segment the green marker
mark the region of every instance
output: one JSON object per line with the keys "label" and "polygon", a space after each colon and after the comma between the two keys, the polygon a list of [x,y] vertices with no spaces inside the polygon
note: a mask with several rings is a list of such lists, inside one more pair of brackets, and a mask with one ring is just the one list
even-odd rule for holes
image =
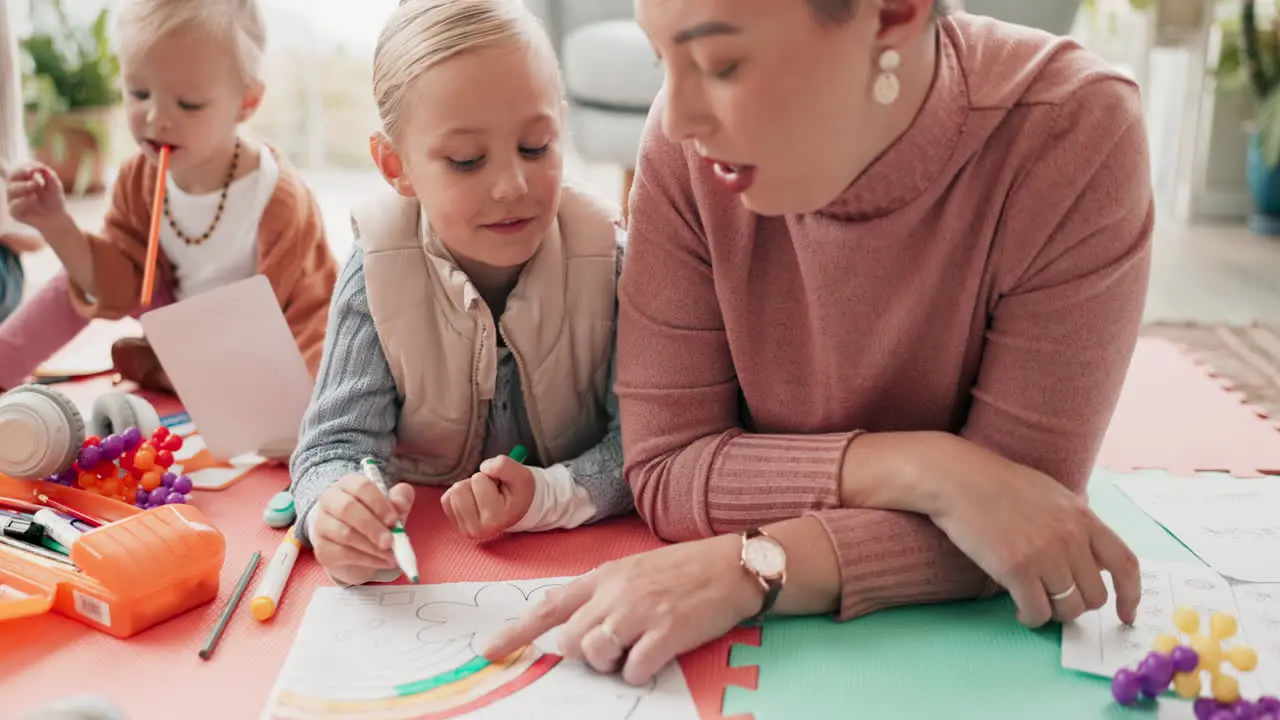
{"label": "green marker", "polygon": [[528,456],[528,450],[522,445],[517,445],[509,452],[509,457],[519,463],[524,463]]}
{"label": "green marker", "polygon": [[[393,551],[398,564],[411,583],[419,583],[418,563],[410,541],[406,533],[402,522],[398,521],[392,529]],[[364,475],[389,498],[389,488],[384,477],[373,458],[365,458],[362,462],[361,467]]]}

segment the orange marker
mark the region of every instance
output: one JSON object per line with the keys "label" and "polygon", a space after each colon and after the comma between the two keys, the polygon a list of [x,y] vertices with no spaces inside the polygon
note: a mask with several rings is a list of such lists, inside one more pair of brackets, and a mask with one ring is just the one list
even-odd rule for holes
{"label": "orange marker", "polygon": [[166,188],[166,179],[171,149],[169,145],[163,145],[160,150],[155,191],[153,200],[147,250],[140,301],[143,307],[150,307],[154,288],[160,240],[160,222],[163,211]]}

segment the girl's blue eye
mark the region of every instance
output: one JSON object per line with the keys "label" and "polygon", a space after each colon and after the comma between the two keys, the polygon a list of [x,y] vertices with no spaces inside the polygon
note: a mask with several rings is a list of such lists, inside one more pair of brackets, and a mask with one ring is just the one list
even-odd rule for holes
{"label": "girl's blue eye", "polygon": [[521,154],[526,156],[535,158],[544,155],[548,150],[550,145],[550,141],[540,147],[534,148],[521,147],[520,150]]}

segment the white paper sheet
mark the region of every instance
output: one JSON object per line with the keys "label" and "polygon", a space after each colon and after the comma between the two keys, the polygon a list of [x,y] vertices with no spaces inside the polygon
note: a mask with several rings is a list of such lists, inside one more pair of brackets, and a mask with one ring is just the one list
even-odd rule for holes
{"label": "white paper sheet", "polygon": [[1241,632],[1258,653],[1258,666],[1253,674],[1257,676],[1259,686],[1265,694],[1280,696],[1280,584],[1234,584],[1234,588],[1241,626]]}
{"label": "white paper sheet", "polygon": [[208,450],[193,423],[187,421],[169,426],[170,431],[184,438],[184,446],[174,454],[175,462],[171,472],[186,474],[192,481],[194,488],[198,490],[218,490],[226,488],[252,470],[267,462],[267,459],[255,453],[246,453],[224,461],[216,459]]}
{"label": "white paper sheet", "polygon": [[[1134,669],[1152,649],[1156,636],[1163,633],[1177,635],[1182,643],[1187,641],[1173,626],[1173,611],[1180,606],[1190,606],[1199,613],[1201,633],[1208,635],[1209,616],[1214,612],[1226,612],[1236,617],[1240,628],[1237,635],[1223,642],[1224,648],[1239,644],[1252,646],[1259,654],[1259,664],[1255,670],[1243,674],[1230,667],[1226,672],[1239,676],[1244,697],[1280,693],[1280,585],[1256,584],[1232,584],[1209,568],[1192,564],[1142,561],[1142,596],[1134,627],[1123,626],[1116,613],[1114,592],[1108,574],[1103,576],[1108,588],[1108,603],[1101,609],[1087,613],[1062,628],[1062,664],[1064,668],[1109,677],[1122,668]],[[1205,696],[1209,695],[1206,681]]]}
{"label": "white paper sheet", "polygon": [[512,665],[497,664],[469,673],[458,669],[472,667],[487,642],[504,624],[527,613],[548,590],[572,578],[502,582],[319,588],[313,595],[261,718],[332,718],[340,708],[346,718],[390,720],[470,709],[452,717],[493,720],[697,720],[696,709],[679,665],[671,665],[646,686],[634,688],[615,676],[598,674],[583,664],[557,656],[557,630],[550,631]]}
{"label": "white paper sheet", "polygon": [[277,447],[292,449],[315,385],[268,280],[261,274],[248,278],[145,313],[139,318],[149,341],[190,416],[200,430],[204,443],[215,458],[224,460]]}
{"label": "white paper sheet", "polygon": [[1280,583],[1280,478],[1234,478],[1223,476],[1194,477],[1120,478],[1114,483],[1145,512],[1170,532],[1207,564],[1228,578],[1245,582]]}

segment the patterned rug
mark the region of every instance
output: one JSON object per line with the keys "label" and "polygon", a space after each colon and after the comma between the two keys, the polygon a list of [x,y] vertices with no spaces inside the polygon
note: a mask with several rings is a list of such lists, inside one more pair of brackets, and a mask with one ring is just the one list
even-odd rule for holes
{"label": "patterned rug", "polygon": [[1142,335],[1162,337],[1176,344],[1196,361],[1229,383],[1232,388],[1243,395],[1246,402],[1266,412],[1271,419],[1280,421],[1280,326],[1256,324],[1245,326],[1159,322],[1146,325],[1142,330]]}

